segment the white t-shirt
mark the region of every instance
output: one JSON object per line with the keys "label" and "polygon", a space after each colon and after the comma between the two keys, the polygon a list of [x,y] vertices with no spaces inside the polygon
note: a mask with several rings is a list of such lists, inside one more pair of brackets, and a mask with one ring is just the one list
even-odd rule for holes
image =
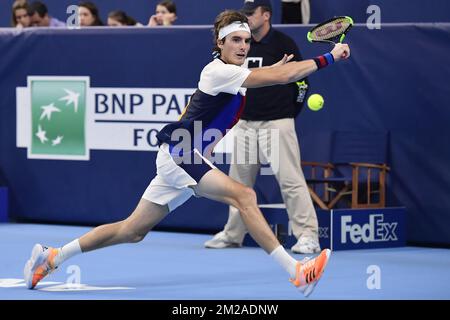
{"label": "white t-shirt", "polygon": [[199,90],[207,94],[214,96],[222,92],[223,92],[235,95],[239,92],[244,97],[247,89],[241,87],[243,83],[247,78],[251,71],[247,68],[231,64],[225,64],[221,59],[216,59],[205,66],[201,73],[198,85]]}

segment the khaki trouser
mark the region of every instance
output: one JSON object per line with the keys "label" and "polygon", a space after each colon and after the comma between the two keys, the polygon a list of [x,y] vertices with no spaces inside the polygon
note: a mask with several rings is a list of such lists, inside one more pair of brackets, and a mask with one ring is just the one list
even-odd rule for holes
{"label": "khaki trouser", "polygon": [[[292,231],[297,239],[301,236],[310,236],[318,240],[318,223],[316,214],[305,180],[301,167],[300,150],[295,129],[294,119],[289,118],[269,121],[252,121],[240,120],[235,127],[238,134],[236,135],[233,157],[237,157],[235,153],[240,152],[241,160],[244,153],[247,159],[258,159],[252,163],[247,160],[246,164],[236,164],[234,160],[230,166],[229,176],[247,186],[253,188],[258,173],[261,167],[261,163],[270,163],[281,190],[282,195],[292,227]],[[237,209],[230,205],[228,222],[223,229],[229,241],[241,244],[247,231]],[[273,129],[279,129],[279,143],[273,143],[266,133]],[[252,152],[251,144],[248,143],[250,136],[258,146],[259,157],[256,157],[254,147]],[[271,157],[272,152],[279,153],[279,163],[273,163],[277,157],[274,153]],[[245,135],[239,133],[245,132]]]}

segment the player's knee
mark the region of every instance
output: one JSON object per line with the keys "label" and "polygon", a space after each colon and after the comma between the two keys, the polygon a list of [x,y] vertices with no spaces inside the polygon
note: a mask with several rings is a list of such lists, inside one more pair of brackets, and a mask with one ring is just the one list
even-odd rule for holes
{"label": "player's knee", "polygon": [[242,186],[237,192],[237,200],[239,207],[240,211],[245,211],[245,209],[252,206],[256,206],[257,202],[257,197],[255,191],[251,188],[244,186]]}
{"label": "player's knee", "polygon": [[131,243],[137,243],[141,241],[145,238],[146,235],[141,233],[130,233],[128,237],[128,242]]}
{"label": "player's knee", "polygon": [[128,224],[126,220],[122,223],[124,224],[122,228],[121,227],[122,238],[124,242],[129,243],[137,243],[141,241],[145,238],[146,234],[138,230],[137,230]]}

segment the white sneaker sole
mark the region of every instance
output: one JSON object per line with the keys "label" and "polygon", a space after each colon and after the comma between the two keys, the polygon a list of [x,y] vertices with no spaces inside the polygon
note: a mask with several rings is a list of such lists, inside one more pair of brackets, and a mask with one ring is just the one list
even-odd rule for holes
{"label": "white sneaker sole", "polygon": [[308,285],[304,291],[303,292],[304,296],[307,297],[311,294],[322,277],[328,262],[331,255],[331,251],[330,249],[326,249],[327,260],[326,260],[323,268],[322,273],[319,279]]}
{"label": "white sneaker sole", "polygon": [[212,249],[220,249],[233,248],[237,248],[241,247],[241,245],[232,243],[222,244],[206,244],[206,243],[204,244],[205,248]]}
{"label": "white sneaker sole", "polygon": [[45,260],[45,255],[42,255],[43,250],[43,246],[39,244],[35,244],[35,245],[32,250],[31,254],[31,258],[26,262],[24,269],[24,278],[26,285],[28,289],[32,289],[32,282],[34,273],[37,267],[42,264]]}

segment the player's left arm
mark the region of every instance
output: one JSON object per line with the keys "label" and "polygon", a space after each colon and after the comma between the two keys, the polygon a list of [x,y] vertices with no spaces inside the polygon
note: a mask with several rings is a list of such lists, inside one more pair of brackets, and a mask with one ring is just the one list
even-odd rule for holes
{"label": "player's left arm", "polygon": [[[319,69],[319,64],[313,59],[293,62],[279,66],[264,69],[260,68],[252,70],[241,86],[247,88],[255,88],[275,85],[280,84],[286,84],[297,81],[306,77]],[[336,62],[347,59],[350,55],[350,47],[346,44],[336,44],[330,53],[333,58],[333,62]]]}

